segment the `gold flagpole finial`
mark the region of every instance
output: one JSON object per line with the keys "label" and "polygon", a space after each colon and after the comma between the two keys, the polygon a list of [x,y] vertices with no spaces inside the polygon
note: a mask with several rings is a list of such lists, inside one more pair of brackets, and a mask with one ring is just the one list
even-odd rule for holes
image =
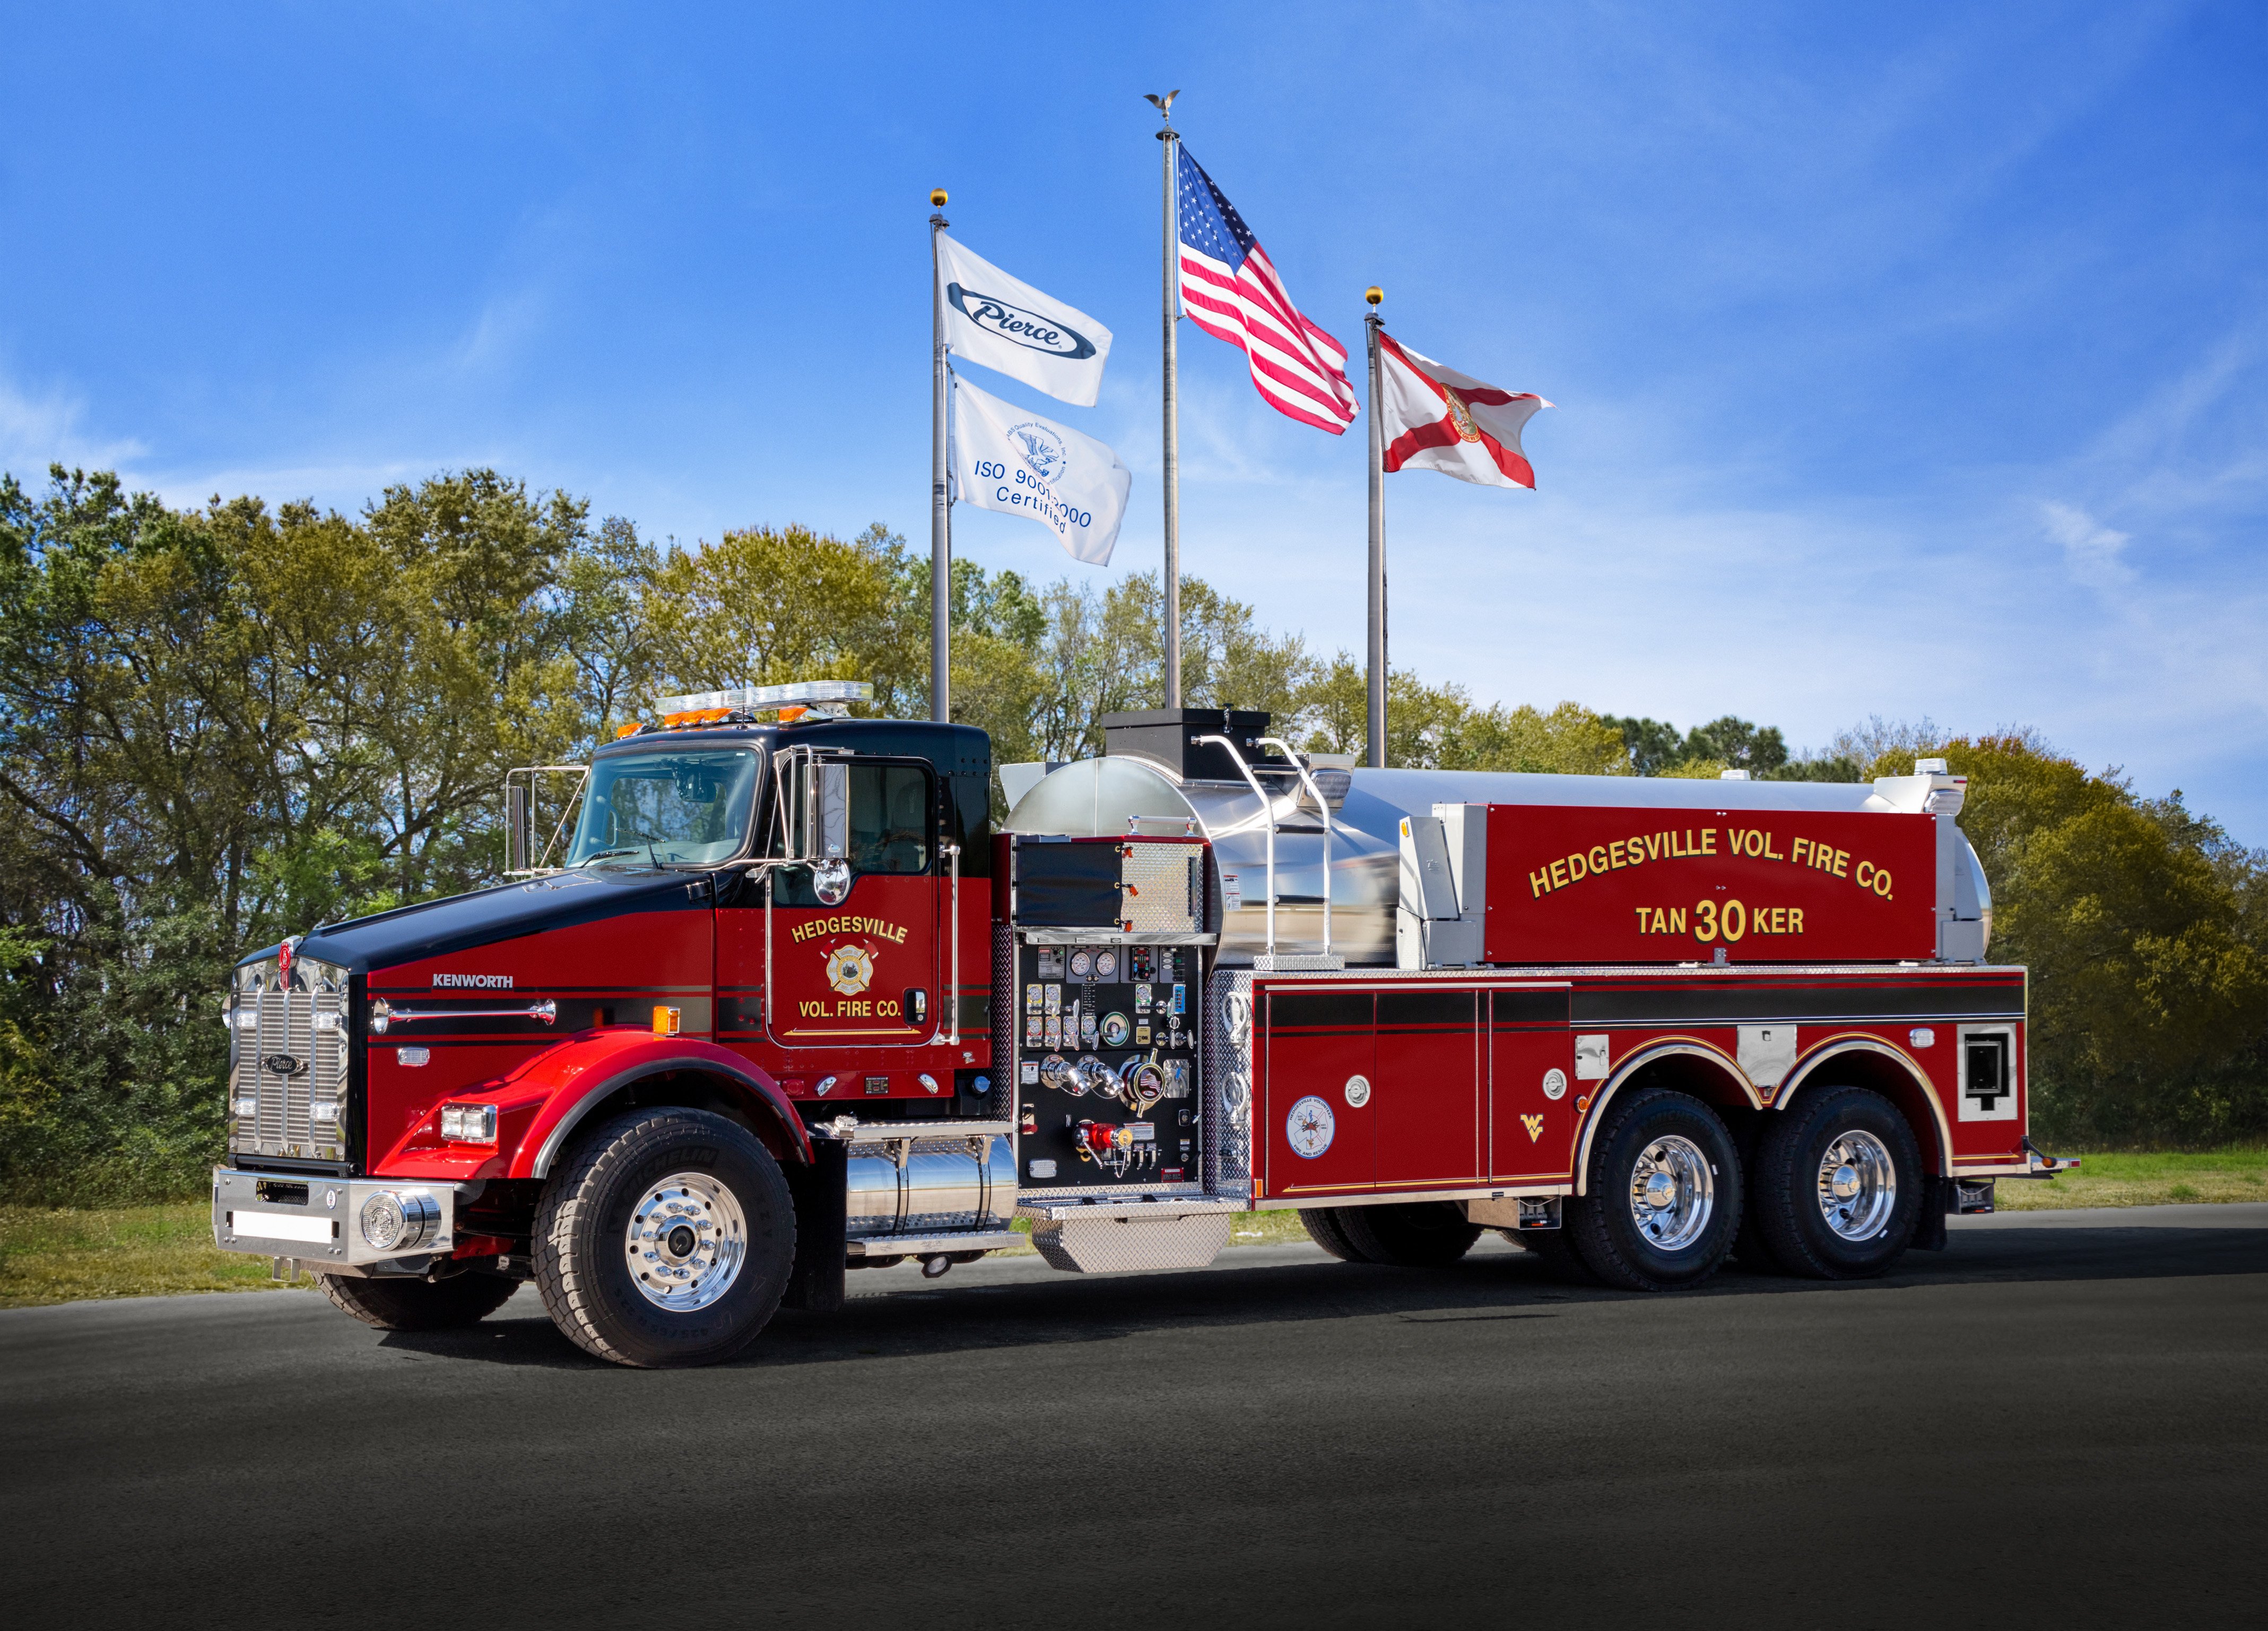
{"label": "gold flagpole finial", "polygon": [[932,188],[930,194],[930,201],[933,208],[942,208],[948,202],[948,196],[945,188]]}
{"label": "gold flagpole finial", "polygon": [[1382,289],[1375,284],[1366,289],[1365,298],[1367,303],[1374,308],[1381,303],[1383,297]]}

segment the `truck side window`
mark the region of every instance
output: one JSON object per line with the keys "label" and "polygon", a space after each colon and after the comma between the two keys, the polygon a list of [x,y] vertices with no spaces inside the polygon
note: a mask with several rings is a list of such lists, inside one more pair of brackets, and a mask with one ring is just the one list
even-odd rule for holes
{"label": "truck side window", "polygon": [[932,801],[929,772],[917,766],[853,763],[850,770],[850,865],[856,874],[917,875],[928,871]]}

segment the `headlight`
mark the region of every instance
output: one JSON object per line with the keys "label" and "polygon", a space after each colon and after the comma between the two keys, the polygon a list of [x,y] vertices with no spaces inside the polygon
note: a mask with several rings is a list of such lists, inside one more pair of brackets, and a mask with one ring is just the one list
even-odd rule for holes
{"label": "headlight", "polygon": [[491,1144],[497,1142],[497,1106],[492,1104],[451,1104],[442,1107],[439,1124],[442,1137],[449,1141]]}
{"label": "headlight", "polygon": [[248,1119],[257,1114],[258,1102],[255,1096],[247,1094],[235,1098],[232,1105],[232,1113],[239,1118]]}
{"label": "headlight", "polygon": [[364,1242],[380,1252],[410,1252],[431,1237],[438,1224],[439,1207],[431,1195],[422,1191],[385,1191],[375,1192],[363,1204],[358,1223]]}

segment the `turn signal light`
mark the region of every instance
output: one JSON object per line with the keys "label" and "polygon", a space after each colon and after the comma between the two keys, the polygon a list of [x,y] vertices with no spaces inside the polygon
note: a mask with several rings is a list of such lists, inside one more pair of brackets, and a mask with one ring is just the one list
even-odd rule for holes
{"label": "turn signal light", "polygon": [[657,1006],[652,1010],[652,1031],[654,1035],[666,1037],[679,1035],[682,1011],[678,1008]]}
{"label": "turn signal light", "polygon": [[492,1144],[497,1142],[497,1106],[492,1104],[451,1104],[443,1106],[440,1115],[440,1131],[443,1138],[454,1142]]}

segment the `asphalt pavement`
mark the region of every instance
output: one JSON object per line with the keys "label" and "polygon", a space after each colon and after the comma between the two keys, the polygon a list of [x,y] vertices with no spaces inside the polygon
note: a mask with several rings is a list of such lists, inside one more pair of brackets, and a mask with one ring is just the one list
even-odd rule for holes
{"label": "asphalt pavement", "polygon": [[634,1372],[589,1361],[552,1332],[531,1291],[471,1332],[382,1335],[306,1292],[144,1299],[0,1312],[0,1598],[12,1626],[608,1625],[699,1627],[777,1623],[1011,1627],[1101,1625],[1469,1626],[1489,1621],[1800,1626],[2260,1624],[2268,1575],[2268,1205],[1999,1216],[1957,1222],[1947,1253],[1911,1254],[1886,1280],[1835,1286],[1729,1272],[1697,1294],[1659,1298],[1563,1288],[1493,1236],[1454,1270],[1343,1266],[1305,1246],[1233,1249],[1208,1271],[1100,1278],[1057,1275],[1032,1259],[987,1261],[925,1283],[910,1267],[853,1275],[851,1307],[834,1317],[785,1314],[740,1362],[701,1371]]}

